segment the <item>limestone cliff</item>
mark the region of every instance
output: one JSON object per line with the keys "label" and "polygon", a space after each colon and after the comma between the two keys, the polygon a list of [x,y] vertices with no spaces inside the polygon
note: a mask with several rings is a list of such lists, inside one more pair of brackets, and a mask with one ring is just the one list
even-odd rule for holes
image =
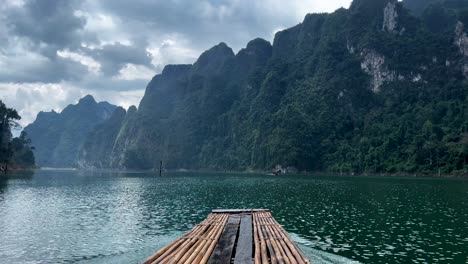
{"label": "limestone cliff", "polygon": [[[269,169],[279,164],[285,167],[291,166],[303,170],[322,170],[360,172],[433,171],[440,169],[451,171],[464,169],[468,162],[461,154],[468,125],[468,111],[466,81],[466,66],[467,43],[463,15],[459,9],[443,4],[423,6],[423,11],[417,16],[405,7],[405,2],[393,0],[354,0],[349,9],[341,9],[329,14],[308,14],[302,23],[276,33],[273,44],[261,39],[254,39],[236,54],[225,43],[221,43],[203,53],[193,65],[169,65],[149,83],[138,109],[134,107],[108,124],[102,126],[114,131],[105,139],[115,139],[105,144],[99,144],[104,135],[97,130],[88,142],[96,142],[82,148],[84,166],[141,169],[157,168],[161,159],[168,169]],[[461,22],[457,25],[451,23],[454,15]]]}
{"label": "limestone cliff", "polygon": [[31,139],[35,148],[34,152],[36,159],[36,165],[44,167],[76,167],[78,151],[88,133],[101,123],[109,118],[116,107],[106,102],[97,103],[92,96],[88,95],[79,100],[77,104],[67,106],[61,113],[51,112],[40,112],[33,123],[25,127],[25,131]]}

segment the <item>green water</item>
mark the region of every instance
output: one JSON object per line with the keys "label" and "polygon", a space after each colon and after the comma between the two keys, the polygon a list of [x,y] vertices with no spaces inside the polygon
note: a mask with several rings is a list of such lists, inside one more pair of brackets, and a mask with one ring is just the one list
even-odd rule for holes
{"label": "green water", "polygon": [[202,174],[168,174],[162,177],[141,173],[100,173],[65,171],[38,171],[33,173],[16,173],[0,181],[0,263],[139,263],[156,250],[179,236],[199,222],[214,208],[270,208],[274,216],[286,229],[314,263],[352,263],[356,261],[364,263],[468,263],[468,180],[324,177]]}

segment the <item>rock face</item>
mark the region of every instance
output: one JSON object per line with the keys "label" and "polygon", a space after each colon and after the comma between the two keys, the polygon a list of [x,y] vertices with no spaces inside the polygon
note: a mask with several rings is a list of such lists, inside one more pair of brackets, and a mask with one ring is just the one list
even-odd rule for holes
{"label": "rock face", "polygon": [[360,54],[363,58],[363,61],[361,63],[361,68],[364,72],[368,73],[371,77],[371,85],[373,93],[378,93],[382,85],[387,81],[394,81],[396,74],[393,72],[389,71],[385,63],[385,58],[383,55],[379,54],[374,51],[364,51]]}
{"label": "rock face", "polygon": [[111,117],[105,120],[89,132],[80,147],[77,159],[76,166],[80,168],[104,168],[109,166],[112,152],[114,148],[114,144],[127,114],[124,108],[117,107],[112,114]]}
{"label": "rock face", "polygon": [[250,72],[255,68],[266,64],[272,55],[272,45],[267,41],[259,38],[254,40],[253,40],[248,43],[246,48],[240,50],[237,56],[237,67],[240,74],[244,76]]}
{"label": "rock face", "polygon": [[463,61],[462,70],[466,78],[467,76],[468,78],[468,37],[465,31],[465,27],[463,23],[459,21],[458,21],[456,25],[455,34],[455,44],[459,49],[460,53],[464,56]]}
{"label": "rock face", "polygon": [[275,34],[272,50],[272,56],[279,59],[286,60],[294,58],[298,54],[306,52],[312,52],[320,42],[323,26],[327,18],[327,14],[308,14],[302,23],[291,28],[280,31]]}
{"label": "rock face", "polygon": [[398,16],[396,4],[395,2],[389,2],[386,6],[384,10],[383,29],[383,30],[388,32],[395,33],[397,28],[397,22]]}
{"label": "rock face", "polygon": [[468,56],[468,37],[464,29],[465,27],[463,23],[459,21],[458,21],[456,25],[455,34],[455,43],[458,47],[460,51],[461,54],[463,54],[463,56]]}
{"label": "rock face", "polygon": [[213,47],[209,50],[204,52],[193,66],[197,74],[202,75],[210,75],[214,73],[218,73],[227,62],[228,60],[233,58],[235,55],[231,48],[226,45],[227,44],[223,43],[223,42]]}
{"label": "rock face", "polygon": [[[433,169],[435,162],[428,162],[433,152],[445,147],[447,153],[453,150],[452,141],[461,138],[460,131],[466,131],[460,119],[444,113],[466,113],[464,80],[459,61],[466,52],[466,35],[462,29],[457,29],[457,41],[447,41],[447,36],[428,29],[424,24],[435,20],[423,20],[411,15],[402,2],[393,0],[354,0],[349,9],[340,9],[331,14],[308,14],[302,23],[275,34],[273,45],[262,39],[254,39],[236,54],[225,43],[221,43],[203,53],[193,65],[169,65],[149,83],[139,106],[130,108],[127,113],[120,109],[91,133],[80,152],[79,164],[84,167],[105,167],[135,169],[150,169],[158,167],[161,160],[168,169],[270,169],[278,164],[303,170],[412,171]],[[422,139],[438,141],[421,148]],[[447,110],[440,113],[432,108],[440,106]],[[422,149],[430,156],[422,157],[417,149]],[[437,146],[437,150],[426,150],[431,146]]]}
{"label": "rock face", "polygon": [[35,148],[34,152],[36,159],[36,165],[43,167],[72,167],[76,166],[77,155],[80,147],[87,135],[95,126],[108,119],[116,107],[106,102],[97,103],[92,96],[89,95],[79,100],[78,104],[67,106],[61,113],[51,112],[40,112],[34,122],[24,128],[28,135],[31,139]]}

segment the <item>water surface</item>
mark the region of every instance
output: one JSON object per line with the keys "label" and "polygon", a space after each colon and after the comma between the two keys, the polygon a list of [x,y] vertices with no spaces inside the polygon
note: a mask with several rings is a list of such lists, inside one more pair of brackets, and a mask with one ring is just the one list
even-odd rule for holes
{"label": "water surface", "polygon": [[339,177],[279,176],[227,174],[177,173],[166,174],[162,177],[147,173],[81,172],[74,171],[39,171],[27,173],[16,173],[0,181],[0,263],[138,263],[203,220],[213,208],[270,208],[275,217],[286,229],[314,263],[468,263],[468,181],[448,179],[417,179],[366,177],[361,178]]}

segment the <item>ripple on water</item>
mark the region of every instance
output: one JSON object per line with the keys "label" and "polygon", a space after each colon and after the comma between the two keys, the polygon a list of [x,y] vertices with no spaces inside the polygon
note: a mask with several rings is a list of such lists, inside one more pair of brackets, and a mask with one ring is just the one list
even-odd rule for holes
{"label": "ripple on water", "polygon": [[296,234],[290,232],[290,236],[312,263],[317,264],[358,264],[361,262],[342,257],[338,255],[333,254],[318,250],[313,247],[314,246],[313,242],[303,238]]}
{"label": "ripple on water", "polygon": [[366,263],[466,263],[468,244],[468,181],[322,177],[288,176],[271,177],[258,175],[177,174],[155,177],[151,174],[54,172],[40,171],[28,178],[13,178],[0,185],[0,260],[11,263],[37,262],[56,263],[138,263],[156,250],[185,232],[204,219],[212,208],[270,208],[278,221],[293,235],[305,252],[309,252],[315,263],[354,263],[358,261]]}

